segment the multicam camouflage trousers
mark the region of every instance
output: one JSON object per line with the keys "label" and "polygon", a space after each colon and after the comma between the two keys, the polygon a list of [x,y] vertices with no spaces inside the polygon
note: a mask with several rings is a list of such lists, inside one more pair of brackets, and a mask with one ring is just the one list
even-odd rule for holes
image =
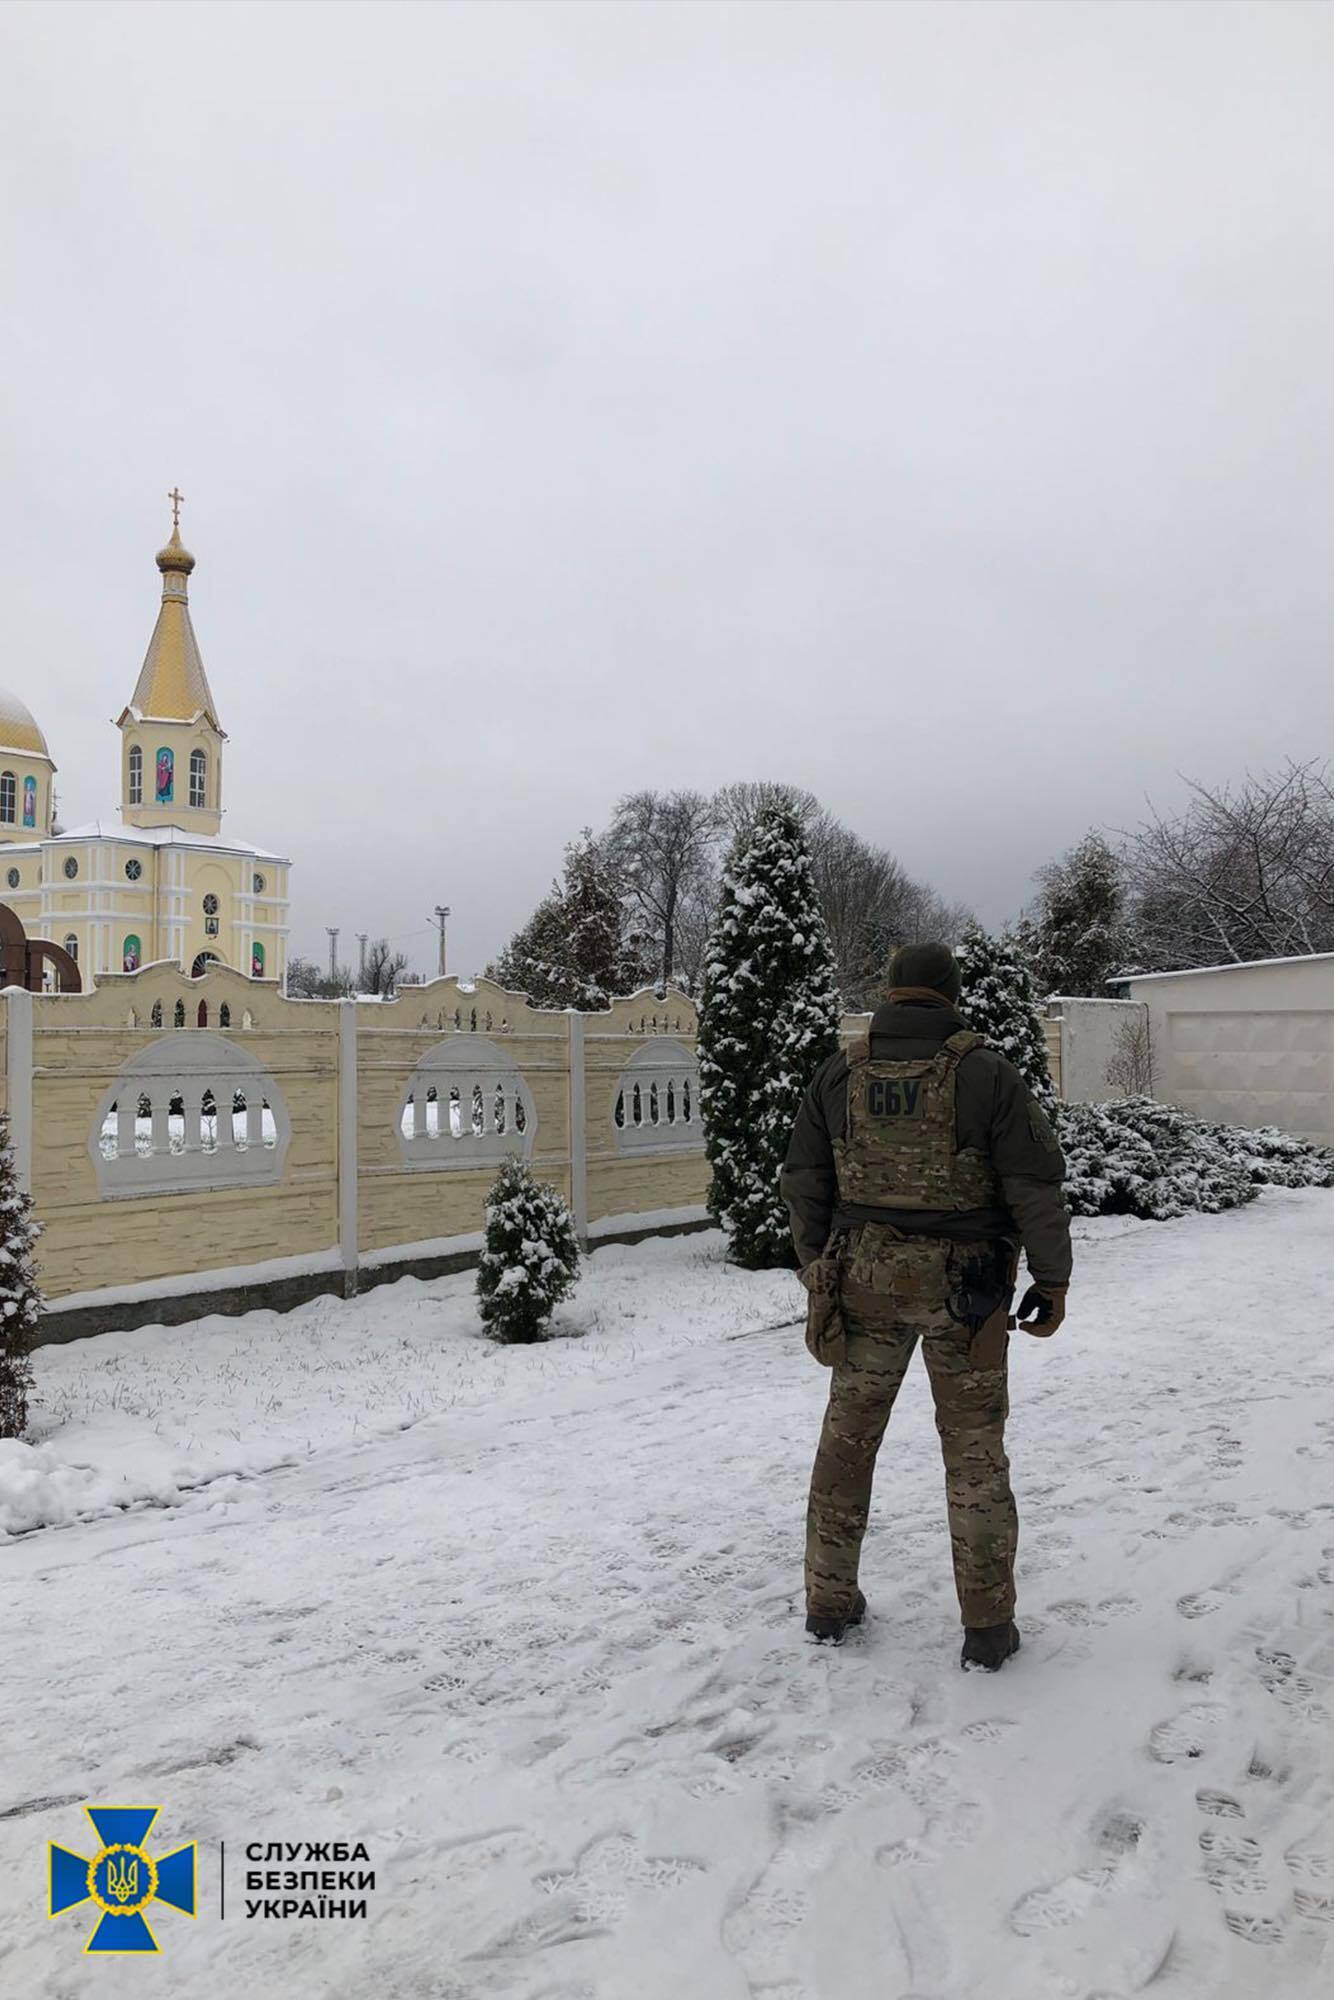
{"label": "multicam camouflage trousers", "polygon": [[928,1238],[907,1239],[873,1223],[854,1230],[846,1253],[839,1294],[847,1337],[846,1359],[835,1366],[810,1490],[805,1570],[808,1611],[837,1616],[855,1605],[860,1551],[866,1530],[877,1452],[919,1336],[930,1381],[943,1456],[955,1579],[964,1625],[1000,1625],[1013,1615],[1017,1517],[1003,1440],[1008,1403],[1005,1337],[991,1330],[973,1354],[974,1335],[946,1309],[959,1261],[982,1247]]}

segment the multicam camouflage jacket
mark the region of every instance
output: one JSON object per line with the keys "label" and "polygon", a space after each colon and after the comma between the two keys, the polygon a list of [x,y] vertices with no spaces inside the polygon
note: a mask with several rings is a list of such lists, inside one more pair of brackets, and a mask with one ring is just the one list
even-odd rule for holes
{"label": "multicam camouflage jacket", "polygon": [[[1004,1238],[1022,1246],[1034,1281],[1067,1284],[1072,1264],[1068,1213],[1062,1193],[1065,1164],[1051,1123],[1010,1061],[984,1044],[944,1046],[967,1031],[967,1022],[948,1004],[898,1002],[882,1004],[870,1023],[868,1064],[854,1064],[868,1091],[901,1092],[890,1064],[933,1064],[936,1078],[948,1071],[953,1104],[953,1167],[942,1175],[935,1147],[922,1141],[919,1173],[912,1138],[887,1146],[879,1178],[873,1142],[849,1146],[849,1057],[841,1051],[824,1063],[807,1092],[793,1128],[781,1184],[800,1264],[804,1266],[820,1255],[833,1229],[871,1221],[888,1222],[908,1233],[963,1240]],[[907,1100],[898,1096],[889,1109],[907,1109]]]}

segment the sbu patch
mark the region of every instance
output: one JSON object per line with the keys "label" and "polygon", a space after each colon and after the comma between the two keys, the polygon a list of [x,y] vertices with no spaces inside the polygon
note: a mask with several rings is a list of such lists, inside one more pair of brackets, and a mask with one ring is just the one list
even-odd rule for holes
{"label": "sbu patch", "polygon": [[926,1096],[924,1078],[907,1079],[872,1077],[866,1085],[866,1107],[868,1115],[874,1118],[921,1118],[924,1113]]}

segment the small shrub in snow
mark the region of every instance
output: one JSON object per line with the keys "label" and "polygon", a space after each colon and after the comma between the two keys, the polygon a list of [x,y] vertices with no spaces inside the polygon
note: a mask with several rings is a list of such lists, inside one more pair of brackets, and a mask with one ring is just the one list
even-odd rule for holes
{"label": "small shrub in snow", "polygon": [[1184,1110],[1143,1096],[1111,1103],[1059,1106],[1056,1121],[1067,1164],[1066,1193],[1073,1215],[1132,1215],[1147,1219],[1170,1219],[1191,1212],[1215,1213],[1253,1200],[1263,1184],[1334,1187],[1334,1158],[1299,1139],[1268,1130],[1256,1131],[1206,1123]]}
{"label": "small shrub in snow", "polygon": [[963,978],[959,1007],[969,1027],[985,1037],[990,1045],[1012,1062],[1044,1109],[1052,1114],[1056,1103],[1043,1024],[1029,967],[1015,940],[990,935],[977,926],[967,932],[956,953]]}
{"label": "small shrub in snow", "polygon": [[504,1342],[531,1342],[539,1339],[556,1306],[570,1293],[578,1279],[579,1248],[572,1213],[556,1189],[536,1180],[524,1162],[513,1158],[502,1167],[488,1195],[484,1248],[478,1269],[477,1292],[482,1321]]}
{"label": "small shrub in snow", "polygon": [[33,1252],[39,1231],[33,1217],[31,1200],[19,1187],[6,1119],[0,1114],[0,1438],[21,1438],[27,1422],[27,1399],[32,1383],[29,1349],[42,1302],[35,1275]]}
{"label": "small shrub in snow", "polygon": [[816,1070],[838,1047],[839,1008],[829,938],[817,895],[807,841],[797,816],[786,803],[766,804],[733,850],[723,880],[719,911],[706,953],[698,1039],[701,1107],[712,1180],[708,1206],[729,1236],[731,1257],[746,1268],[791,1266],[794,1261],[789,1221],[779,1194],[779,1177],[796,1111]]}

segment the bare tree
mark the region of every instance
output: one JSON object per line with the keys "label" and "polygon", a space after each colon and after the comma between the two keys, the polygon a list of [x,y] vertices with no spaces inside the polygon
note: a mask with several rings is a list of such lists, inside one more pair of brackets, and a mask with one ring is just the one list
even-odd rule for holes
{"label": "bare tree", "polygon": [[1140,1007],[1119,1022],[1115,1031],[1113,1052],[1106,1066],[1106,1082],[1111,1090],[1125,1096],[1153,1096],[1153,1069],[1151,1040],[1147,1007]]}
{"label": "bare tree", "polygon": [[392,997],[396,986],[408,963],[406,954],[392,951],[387,939],[380,938],[368,946],[365,962],[364,991],[373,996]]}
{"label": "bare tree", "polygon": [[1248,775],[1241,785],[1212,790],[1193,783],[1191,804],[1173,820],[1154,813],[1127,841],[1125,858],[1133,895],[1133,952],[1140,967],[1151,969],[1293,956],[1334,949],[1334,793],[1327,765],[1288,763],[1278,774]]}
{"label": "bare tree", "polygon": [[683,957],[687,979],[697,975],[715,894],[716,866],[713,847],[721,827],[716,804],[692,789],[663,793],[646,790],[622,798],[606,841],[607,853],[620,874],[625,893],[638,911],[644,928],[657,944],[660,980],[665,987],[677,977]]}

